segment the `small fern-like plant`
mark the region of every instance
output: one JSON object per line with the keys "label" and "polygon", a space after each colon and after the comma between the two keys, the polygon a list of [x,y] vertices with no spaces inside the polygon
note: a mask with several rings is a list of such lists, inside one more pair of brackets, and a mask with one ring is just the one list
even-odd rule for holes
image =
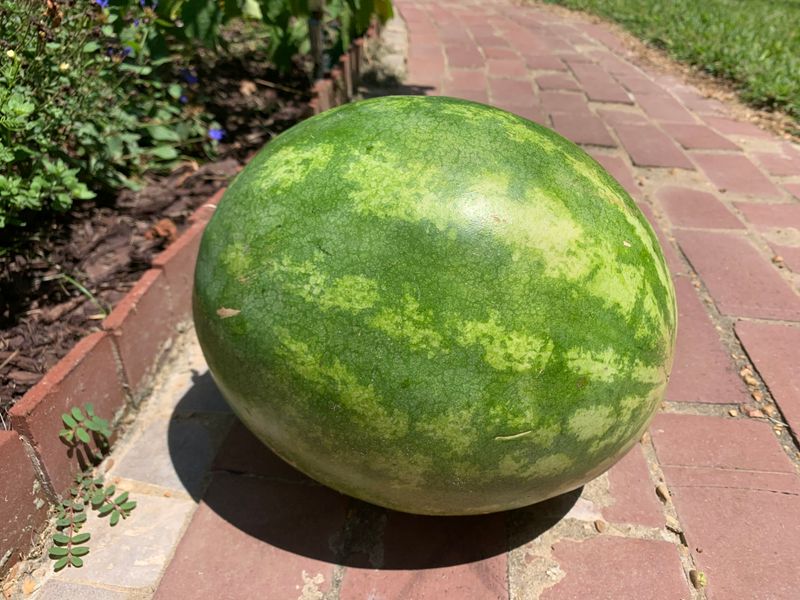
{"label": "small fern-like plant", "polygon": [[111,431],[107,420],[101,418],[96,415],[92,404],[86,404],[83,409],[74,406],[68,413],[61,414],[65,428],[59,432],[59,436],[68,447],[68,456],[77,458],[81,471],[75,475],[74,484],[69,490],[70,498],[59,503],[53,545],[49,550],[50,557],[55,561],[54,568],[57,572],[66,567],[83,567],[83,556],[89,553],[89,547],[84,544],[90,540],[90,532],[80,532],[87,519],[87,512],[90,508],[96,510],[100,516],[109,516],[109,525],[114,526],[122,519],[126,519],[137,503],[128,499],[128,492],[123,492],[115,497],[116,489],[114,485],[105,486],[104,476],[96,472],[95,468],[109,452]]}

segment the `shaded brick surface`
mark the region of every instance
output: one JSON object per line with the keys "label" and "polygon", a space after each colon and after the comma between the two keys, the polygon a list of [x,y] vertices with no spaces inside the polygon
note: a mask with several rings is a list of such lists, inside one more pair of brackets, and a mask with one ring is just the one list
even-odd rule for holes
{"label": "shaded brick surface", "polygon": [[725,117],[710,115],[704,117],[704,120],[715,129],[722,133],[736,136],[760,138],[770,138],[769,134],[758,127],[748,122],[738,121]]}
{"label": "shaded brick surface", "polygon": [[728,208],[713,195],[699,190],[675,186],[669,186],[659,189],[656,196],[673,225],[680,227],[734,229],[744,229],[744,226]]}
{"label": "shaded brick surface", "polygon": [[558,113],[583,114],[590,115],[588,104],[584,95],[582,94],[559,92],[541,92],[538,96],[543,108],[549,112],[554,113]]}
{"label": "shaded brick surface", "polygon": [[635,165],[649,167],[674,167],[686,169],[694,169],[693,165],[682,151],[664,133],[653,126],[618,123],[614,127],[623,146],[630,156]]}
{"label": "shaded brick surface", "polygon": [[152,263],[153,267],[162,269],[169,291],[170,309],[177,320],[191,318],[194,273],[197,255],[205,226],[205,222],[198,222],[188,229],[172,244],[164,251],[155,257]]}
{"label": "shaded brick surface", "polygon": [[793,228],[800,231],[800,203],[769,204],[765,203],[758,203],[738,202],[734,204],[744,215],[749,222],[755,225],[766,227],[781,228]]}
{"label": "shaded brick surface", "polygon": [[33,465],[24,448],[17,432],[0,430],[0,464],[3,470],[0,498],[0,558],[8,556],[8,560],[0,568],[0,576],[28,552],[30,544],[46,520],[48,505],[47,499],[37,480]]}
{"label": "shaded brick surface", "polygon": [[705,283],[719,310],[724,314],[735,316],[760,317],[766,319],[777,319],[800,320],[800,298],[782,278],[775,267],[757,251],[745,237],[738,234],[718,232],[679,230],[675,234],[680,246]]}
{"label": "shaded brick surface", "polygon": [[110,339],[105,333],[97,332],[84,338],[42,378],[39,383],[26,393],[24,397],[12,407],[10,414],[13,427],[31,441],[44,470],[56,493],[66,490],[72,481],[72,474],[78,470],[77,460],[67,456],[67,448],[57,434],[64,427],[60,415],[75,406],[93,403],[96,414],[110,420],[118,410],[124,407],[126,398],[122,385],[117,375],[117,368]]}
{"label": "shaded brick surface", "polygon": [[517,106],[531,106],[534,102],[534,94],[532,85],[529,81],[523,80],[515,80],[490,78],[488,83],[491,96],[494,101]]}
{"label": "shaded brick surface", "polygon": [[[503,600],[508,598],[505,535],[503,514],[472,517],[425,517],[389,511],[385,528],[381,569],[349,566],[342,582],[340,600],[360,600],[364,598],[383,598],[387,600],[457,598],[473,600]],[[373,556],[372,560],[379,560],[381,556]]]}
{"label": "shaded brick surface", "polygon": [[553,554],[561,570],[565,572],[564,578],[554,586],[545,590],[541,596],[542,600],[557,600],[590,598],[594,600],[639,600],[646,598],[653,600],[674,600],[691,597],[680,561],[677,546],[668,542],[605,536],[600,536],[580,542],[566,540],[557,542],[553,547]]}
{"label": "shaded brick surface", "polygon": [[545,75],[542,75],[536,78],[536,82],[540,89],[545,91],[550,90],[561,90],[580,91],[581,88],[573,78],[565,74],[549,74]]}
{"label": "shaded brick surface", "polygon": [[720,190],[748,195],[776,197],[779,193],[775,185],[744,156],[739,154],[713,154],[693,153],[692,158]]}
{"label": "shaded brick surface", "polygon": [[[183,596],[186,590],[192,590],[192,596],[221,599],[260,598],[267,592],[274,598],[297,598],[306,586],[324,593],[329,590],[332,581],[335,556],[331,546],[335,543],[344,523],[346,498],[320,485],[310,486],[226,473],[215,473],[203,501],[197,509],[160,583],[155,598],[169,600]],[[220,551],[223,543],[225,548],[236,551]]]}
{"label": "shaded brick surface", "polygon": [[800,327],[787,325],[741,321],[736,323],[735,330],[747,353],[765,382],[795,435],[800,435],[800,370],[798,366],[798,356],[800,356]]}
{"label": "shaded brick surface", "polygon": [[667,400],[676,401],[735,404],[748,400],[747,392],[729,356],[722,345],[719,335],[697,295],[689,279],[685,277],[675,277],[674,281],[677,295],[678,313],[678,331],[673,368],[666,394]]}

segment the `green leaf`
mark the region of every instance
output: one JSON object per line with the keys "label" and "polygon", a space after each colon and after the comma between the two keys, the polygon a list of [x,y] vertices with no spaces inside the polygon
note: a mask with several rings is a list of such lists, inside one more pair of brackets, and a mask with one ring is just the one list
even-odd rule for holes
{"label": "green leaf", "polygon": [[78,546],[80,547],[75,547],[71,548],[71,552],[70,553],[74,556],[82,556],[86,555],[89,551],[90,550],[88,547],[84,546]]}
{"label": "green leaf", "polygon": [[180,142],[180,136],[173,130],[161,125],[152,125],[147,127],[147,130],[150,136],[155,140],[159,141]]}
{"label": "green leaf", "polygon": [[69,517],[64,517],[66,518],[61,518],[56,520],[56,526],[59,527],[66,527],[72,524],[72,519]]}
{"label": "green leaf", "polygon": [[137,503],[135,502],[137,501],[129,501],[120,505],[120,509],[127,511],[129,511],[135,508]]}
{"label": "green leaf", "polygon": [[68,555],[64,557],[59,559],[54,565],[54,571],[58,571],[64,568],[69,560],[69,559]]}
{"label": "green leaf", "polygon": [[112,484],[105,489],[105,494],[108,496],[112,496],[116,489],[116,485]]}
{"label": "green leaf", "polygon": [[170,96],[174,99],[179,99],[182,94],[182,88],[178,83],[173,83],[168,86],[168,92]]}
{"label": "green leaf", "polygon": [[66,413],[62,414],[62,419],[66,426],[71,429],[76,427],[77,423],[74,418],[70,415]]}
{"label": "green leaf", "polygon": [[110,522],[110,526],[115,526],[118,522],[120,518],[120,514],[118,511],[114,510],[111,515]]}
{"label": "green leaf", "polygon": [[86,512],[82,512],[74,516],[73,521],[74,523],[79,524],[85,522],[87,518],[87,516]]}
{"label": "green leaf", "polygon": [[110,512],[115,509],[115,508],[114,504],[109,503],[102,506],[98,509],[98,511],[100,515],[104,515]]}
{"label": "green leaf", "polygon": [[53,535],[53,541],[57,544],[63,545],[69,543],[71,538],[67,535],[62,533],[57,533]]}
{"label": "green leaf", "polygon": [[104,502],[105,498],[106,498],[105,494],[103,490],[99,490],[92,496],[91,501],[92,505],[98,505]]}
{"label": "green leaf", "polygon": [[114,500],[114,503],[120,505],[118,504],[124,503],[127,499],[129,494],[127,491],[122,493]]}
{"label": "green leaf", "polygon": [[83,427],[79,427],[76,431],[76,435],[81,442],[88,444],[92,441],[87,431]]}
{"label": "green leaf", "polygon": [[84,406],[86,413],[89,417],[95,417],[94,408],[92,403],[86,403]]}
{"label": "green leaf", "polygon": [[158,146],[150,150],[153,155],[163,160],[170,160],[178,157],[178,152],[174,147],[166,145]]}
{"label": "green leaf", "polygon": [[90,533],[82,533],[75,535],[71,539],[72,544],[81,544],[89,540],[91,535]]}
{"label": "green leaf", "polygon": [[74,407],[71,409],[71,413],[73,417],[76,421],[81,421],[84,419],[84,415],[79,407]]}
{"label": "green leaf", "polygon": [[52,546],[49,550],[49,555],[52,557],[59,557],[66,556],[69,552],[67,548],[56,546]]}
{"label": "green leaf", "polygon": [[79,568],[83,566],[83,561],[82,559],[74,555],[70,557],[70,561],[73,567]]}

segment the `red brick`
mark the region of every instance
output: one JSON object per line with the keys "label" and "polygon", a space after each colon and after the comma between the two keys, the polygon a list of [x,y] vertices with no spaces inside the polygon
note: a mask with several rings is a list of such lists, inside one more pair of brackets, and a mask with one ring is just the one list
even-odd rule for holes
{"label": "red brick", "polygon": [[[307,581],[321,574],[323,580],[316,588],[325,594],[331,586],[336,558],[330,544],[340,534],[344,524],[347,498],[323,486],[288,483],[271,479],[221,473],[215,473],[204,498],[194,515],[156,591],[155,598],[167,600],[185,596],[188,589],[195,598],[298,598]],[[235,551],[219,551],[222,543]]]}
{"label": "red brick", "polygon": [[481,103],[485,104],[489,104],[489,99],[487,91],[484,89],[482,90],[450,90],[445,94],[449,96]]}
{"label": "red brick", "polygon": [[549,122],[546,113],[538,106],[521,106],[505,103],[500,101],[492,103],[497,107],[542,125],[549,126]]}
{"label": "red brick", "polygon": [[[763,490],[741,489],[728,484],[705,487],[689,486],[675,489],[673,499],[690,548],[695,549],[694,558],[697,567],[707,575],[706,597],[710,600],[723,600],[737,598],[780,600],[796,600],[800,578],[797,561],[800,551],[800,496]],[[769,564],[769,568],[758,567]],[[753,563],[756,556],[758,565]]]}
{"label": "red brick", "polygon": [[620,124],[633,124],[646,125],[650,122],[645,116],[638,112],[619,110],[603,109],[599,109],[598,113],[603,119],[605,121],[613,126]]}
{"label": "red brick", "polygon": [[488,47],[483,49],[485,57],[488,59],[507,60],[520,59],[519,53],[515,50],[508,48]]}
{"label": "red brick", "polygon": [[773,204],[738,202],[734,204],[744,215],[749,222],[755,225],[766,228],[777,228],[781,229],[790,228],[800,230],[800,204],[794,203]]}
{"label": "red brick", "polygon": [[666,393],[666,399],[673,401],[737,404],[748,400],[747,394],[742,382],[721,342],[720,337],[688,278],[684,277],[674,278],[677,297],[678,311],[678,332],[673,369]]}
{"label": "red brick", "polygon": [[657,191],[656,196],[673,225],[680,227],[735,229],[744,229],[744,225],[739,221],[733,213],[712,194],[698,190],[674,186],[662,187]]}
{"label": "red brick", "polygon": [[409,50],[408,56],[410,60],[419,59],[436,59],[444,65],[443,45],[437,41],[432,43],[419,43],[410,47]]}
{"label": "red brick", "polygon": [[782,473],[796,473],[794,466],[782,450],[769,425],[754,420],[678,414],[658,414],[654,420],[650,429],[657,456],[662,466],[699,467],[725,470]]}
{"label": "red brick", "polygon": [[795,184],[789,183],[785,183],[783,186],[785,190],[791,194],[798,199],[800,199],[800,183]]}
{"label": "red brick", "polygon": [[690,110],[700,115],[718,116],[728,111],[727,107],[718,100],[702,96],[695,88],[688,86],[684,87],[678,86],[671,89],[672,93],[681,100],[682,103]]}
{"label": "red brick", "polygon": [[445,67],[443,57],[430,56],[425,58],[409,58],[408,63],[408,80],[409,84],[427,84],[436,86],[440,86],[443,79]]}
{"label": "red brick", "polygon": [[648,466],[641,448],[640,444],[636,444],[625,456],[608,471],[609,483],[610,487],[609,491],[613,501],[610,505],[602,508],[603,517],[609,522],[618,523],[630,523],[657,528],[663,527],[665,521],[662,504],[658,499],[654,491],[654,485],[651,481]]}
{"label": "red brick", "polygon": [[566,71],[567,69],[566,65],[555,55],[541,54],[527,54],[525,57],[526,63],[528,68],[534,70],[547,70]]}
{"label": "red brick", "polygon": [[445,51],[450,68],[480,68],[484,66],[484,61],[483,57],[476,46],[463,44],[461,45],[446,45]]}
{"label": "red brick", "polygon": [[745,156],[738,154],[709,154],[695,153],[691,156],[715,185],[721,190],[758,196],[775,196],[779,195],[777,188]]}
{"label": "red brick", "polygon": [[378,570],[350,566],[346,571],[339,596],[340,600],[361,600],[367,598],[437,600],[443,598],[456,598],[468,600],[504,600],[508,598],[506,544],[504,520],[502,513],[472,517],[427,517],[389,511],[383,538],[383,562]]}
{"label": "red brick", "polygon": [[782,278],[775,267],[756,250],[745,237],[738,234],[718,232],[679,230],[675,234],[680,246],[706,285],[720,312],[727,315],[774,319],[800,320],[800,299]]}
{"label": "red brick", "polygon": [[506,103],[506,105],[527,106],[533,105],[535,101],[531,81],[489,78],[489,90],[493,101]]}
{"label": "red brick", "polygon": [[493,78],[526,78],[528,73],[523,59],[515,58],[517,59],[491,59],[487,60],[487,65],[489,76]]}
{"label": "red brick", "polygon": [[152,263],[153,267],[163,270],[169,290],[171,311],[175,318],[179,320],[190,318],[192,309],[192,294],[195,266],[200,243],[205,226],[205,222],[198,222],[187,230],[173,243],[164,251],[155,257]]}
{"label": "red brick", "polygon": [[677,547],[670,542],[607,536],[599,536],[579,542],[570,540],[559,541],[553,545],[553,555],[559,566],[566,574],[562,580],[552,587],[546,589],[541,596],[542,600],[588,599],[599,600],[673,600],[692,597],[681,564]]}
{"label": "red brick", "polygon": [[591,114],[585,96],[582,94],[561,92],[551,92],[548,91],[539,93],[539,98],[543,109],[551,113],[570,113],[574,114],[579,113]]}
{"label": "red brick", "polygon": [[694,169],[692,164],[683,152],[661,131],[652,125],[639,125],[618,123],[614,127],[623,146],[630,156],[633,163],[639,166],[656,167],[674,167],[686,169]]}
{"label": "red brick", "polygon": [[444,89],[447,94],[453,91],[481,91],[485,90],[487,83],[483,70],[473,69],[468,70],[460,70],[450,71],[448,77],[444,83]]}
{"label": "red brick", "polygon": [[641,197],[641,191],[633,176],[631,169],[621,158],[593,151],[589,148],[589,152],[595,160],[601,164],[622,186],[632,197],[637,198]]}
{"label": "red brick", "polygon": [[615,147],[616,143],[609,133],[602,121],[597,117],[590,114],[578,114],[554,113],[552,117],[554,129],[559,133],[576,143],[610,147]]}
{"label": "red brick", "polygon": [[[689,546],[693,550],[695,563],[707,576],[706,596],[710,599],[745,598],[794,598],[796,594],[797,574],[795,559],[800,549],[800,522],[796,517],[800,508],[796,469],[781,449],[768,425],[750,420],[688,415],[658,415],[651,429],[654,444]],[[753,556],[771,566],[769,570],[753,568]]]}
{"label": "red brick", "polygon": [[664,125],[664,128],[670,136],[674,138],[680,145],[687,149],[708,149],[731,150],[740,150],[740,147],[725,137],[718,134],[708,127],[704,125],[681,123],[672,123],[668,125]]}
{"label": "red brick", "polygon": [[796,436],[800,436],[800,370],[798,370],[797,359],[800,348],[800,328],[785,325],[740,321],[735,324],[735,331],[745,350],[759,372]]}
{"label": "red brick", "polygon": [[650,206],[642,202],[636,203],[653,228],[659,241],[663,253],[669,270],[673,275],[684,274],[688,274],[688,269],[684,262],[679,259],[676,251],[663,232],[654,215]]}
{"label": "red brick", "polygon": [[172,311],[170,294],[165,274],[159,269],[150,269],[145,273],[105,320],[101,324],[114,341],[130,391],[135,398],[145,391],[148,380],[157,366],[165,344],[172,338],[175,332],[174,327],[179,320]]}
{"label": "red brick", "polygon": [[67,448],[57,435],[63,427],[61,415],[75,406],[82,406],[87,403],[93,404],[96,414],[104,418],[111,419],[117,411],[125,406],[126,398],[122,384],[119,379],[111,341],[105,333],[95,332],[80,340],[67,355],[45,374],[43,378],[11,409],[10,414],[13,427],[31,443],[54,493],[64,492],[72,482],[72,475],[79,470],[77,460],[67,457]]}
{"label": "red brick", "polygon": [[646,114],[655,119],[672,122],[694,123],[695,119],[679,102],[662,90],[659,94],[636,94],[636,101],[642,108]]}
{"label": "red brick", "polygon": [[507,40],[495,35],[475,35],[475,40],[478,45],[484,49],[484,54],[488,55],[488,50],[504,50],[509,51],[508,48],[509,44]]}
{"label": "red brick", "polygon": [[575,75],[589,99],[598,102],[613,102],[618,103],[633,104],[633,101],[627,91],[608,74],[603,68],[598,65],[592,64],[582,64],[578,63],[571,66]]}
{"label": "red brick", "polygon": [[37,480],[33,464],[24,449],[22,441],[16,432],[0,430],[0,463],[3,467],[2,485],[4,489],[0,495],[0,558],[4,558],[0,569],[0,578],[11,567],[27,555],[37,537],[37,533],[47,519],[48,501]]}
{"label": "red brick", "polygon": [[470,38],[467,29],[463,26],[450,22],[439,27],[439,38],[444,42],[451,44],[463,44]]}
{"label": "red brick", "polygon": [[721,133],[738,136],[762,138],[770,138],[770,134],[764,131],[751,123],[738,121],[723,117],[713,116],[703,116],[705,122]]}
{"label": "red brick", "polygon": [[567,74],[550,74],[538,76],[536,79],[537,84],[541,90],[565,90],[580,91],[581,89],[577,82]]}
{"label": "red brick", "polygon": [[[636,94],[664,94],[664,90],[647,77],[642,75],[625,71],[621,73],[615,73],[615,78],[628,90]],[[614,72],[609,67],[609,71]],[[609,65],[613,67],[613,64]]]}
{"label": "red brick", "polygon": [[759,162],[771,175],[780,176],[796,176],[800,175],[800,157],[792,157],[779,154],[769,153],[757,153],[756,157]]}

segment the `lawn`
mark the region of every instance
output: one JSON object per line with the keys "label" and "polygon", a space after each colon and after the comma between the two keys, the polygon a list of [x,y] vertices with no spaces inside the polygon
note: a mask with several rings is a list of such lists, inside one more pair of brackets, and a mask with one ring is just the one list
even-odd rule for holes
{"label": "lawn", "polygon": [[800,121],[800,0],[544,0],[565,7],[587,11],[615,21],[643,40],[666,51],[674,58],[692,64],[713,75],[732,81],[738,88],[743,100],[757,107],[783,110]]}

